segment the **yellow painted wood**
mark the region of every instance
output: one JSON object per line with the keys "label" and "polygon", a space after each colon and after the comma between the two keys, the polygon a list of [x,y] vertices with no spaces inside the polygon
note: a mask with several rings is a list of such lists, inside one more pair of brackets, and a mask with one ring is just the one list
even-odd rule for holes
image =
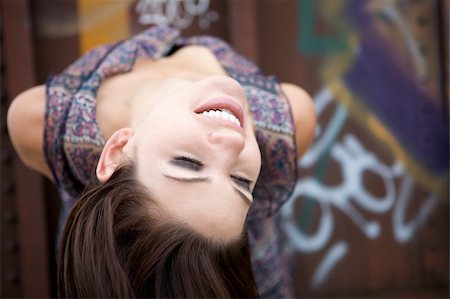
{"label": "yellow painted wood", "polygon": [[83,54],[98,45],[126,38],[130,35],[130,24],[129,9],[133,2],[132,0],[77,0],[77,5],[79,20],[79,41],[80,53]]}

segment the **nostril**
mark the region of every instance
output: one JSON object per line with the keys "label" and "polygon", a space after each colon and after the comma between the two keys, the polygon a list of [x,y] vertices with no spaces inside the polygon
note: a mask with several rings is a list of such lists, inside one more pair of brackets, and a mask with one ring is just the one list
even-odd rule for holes
{"label": "nostril", "polygon": [[221,138],[219,134],[219,137],[218,134],[215,132],[213,132],[208,135],[209,142],[210,141],[212,143],[219,143]]}
{"label": "nostril", "polygon": [[217,131],[213,132],[208,135],[208,138],[211,143],[215,145],[222,146],[223,150],[227,150],[240,151],[244,148],[245,144],[245,140],[243,136],[237,132],[230,130],[226,130],[228,131]]}

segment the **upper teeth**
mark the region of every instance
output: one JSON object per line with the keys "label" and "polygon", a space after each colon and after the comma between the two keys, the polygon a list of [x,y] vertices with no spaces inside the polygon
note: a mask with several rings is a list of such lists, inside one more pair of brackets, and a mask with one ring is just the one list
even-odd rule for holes
{"label": "upper teeth", "polygon": [[221,109],[219,110],[210,110],[204,111],[203,110],[202,115],[206,116],[219,118],[225,120],[230,121],[240,127],[241,125],[240,121],[239,120],[232,112],[227,109]]}

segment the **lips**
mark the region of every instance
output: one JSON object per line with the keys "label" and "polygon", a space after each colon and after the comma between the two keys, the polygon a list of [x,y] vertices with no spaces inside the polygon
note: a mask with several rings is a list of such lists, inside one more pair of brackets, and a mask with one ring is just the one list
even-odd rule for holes
{"label": "lips", "polygon": [[240,103],[235,100],[228,98],[215,98],[208,101],[204,103],[193,112],[200,114],[205,111],[214,110],[227,110],[231,112],[239,121],[242,127],[244,127],[244,116],[243,109]]}

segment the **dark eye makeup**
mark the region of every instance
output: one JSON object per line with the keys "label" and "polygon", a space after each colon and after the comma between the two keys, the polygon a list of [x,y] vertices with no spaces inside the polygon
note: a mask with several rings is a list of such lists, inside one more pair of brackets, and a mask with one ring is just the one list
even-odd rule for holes
{"label": "dark eye makeup", "polygon": [[170,162],[173,164],[177,166],[178,166],[192,170],[197,171],[201,170],[203,168],[204,164],[200,161],[196,159],[190,157],[184,156],[177,156]]}
{"label": "dark eye makeup", "polygon": [[232,175],[231,178],[235,180],[236,183],[240,186],[244,188],[249,192],[251,193],[250,185],[252,182],[252,181],[246,178],[239,176]]}
{"label": "dark eye makeup", "polygon": [[[172,161],[171,159],[171,164],[184,168],[195,171],[199,171],[203,168],[204,164],[200,161],[194,158],[186,156],[175,156]],[[247,191],[251,193],[251,189],[250,186],[252,182],[252,181],[244,177],[233,175],[229,176],[233,179],[236,184],[243,188]]]}

